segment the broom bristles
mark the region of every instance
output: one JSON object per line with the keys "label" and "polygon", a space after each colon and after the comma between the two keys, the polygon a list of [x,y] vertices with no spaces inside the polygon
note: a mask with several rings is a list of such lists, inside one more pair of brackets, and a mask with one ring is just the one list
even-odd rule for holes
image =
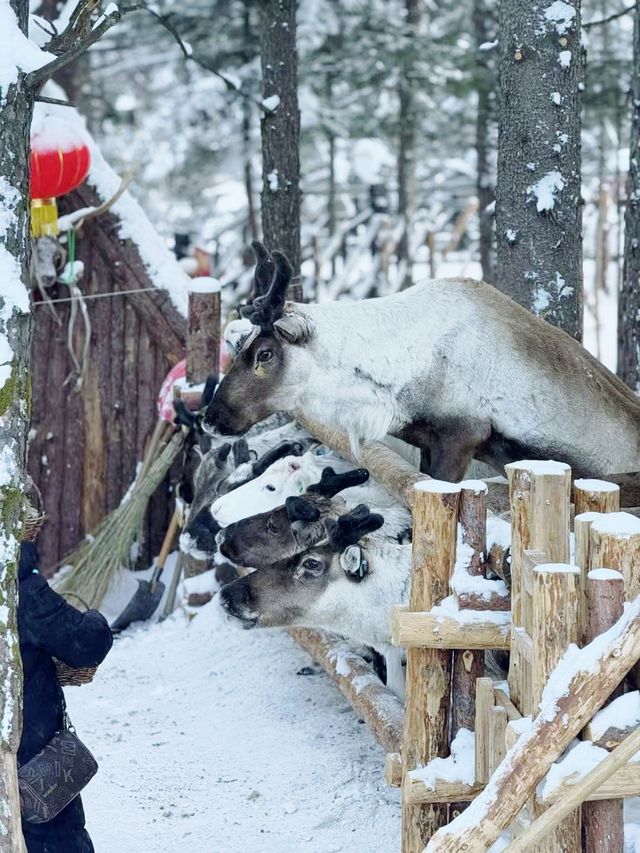
{"label": "broom bristles", "polygon": [[183,444],[184,436],[178,432],[162,450],[143,476],[137,481],[118,507],[105,517],[90,540],[85,540],[62,561],[62,565],[72,564],[72,568],[55,587],[61,593],[73,593],[82,597],[92,609],[99,606],[107,591],[115,574],[130,562],[130,552],[145,514],[149,500],[166,475]]}

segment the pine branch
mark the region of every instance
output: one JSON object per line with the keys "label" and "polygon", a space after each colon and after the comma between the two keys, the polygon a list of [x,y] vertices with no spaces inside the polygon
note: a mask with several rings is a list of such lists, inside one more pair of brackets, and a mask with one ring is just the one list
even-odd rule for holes
{"label": "pine branch", "polygon": [[605,18],[587,22],[582,24],[583,29],[588,29],[595,26],[604,25],[612,21],[622,17],[634,11],[636,5],[635,3],[630,6],[622,10],[612,14]]}
{"label": "pine branch", "polygon": [[61,69],[80,56],[92,45],[96,42],[121,19],[121,14],[115,4],[108,14],[102,14],[96,23],[92,25],[90,18],[100,0],[81,0],[71,16],[68,27],[59,35],[46,45],[46,51],[59,54],[54,60],[26,75],[26,85],[34,89],[38,89],[49,79]]}
{"label": "pine branch", "polygon": [[204,58],[194,55],[190,45],[184,42],[180,34],[168,15],[160,14],[142,2],[134,5],[122,7],[122,14],[134,11],[146,11],[151,15],[171,34],[178,45],[185,59],[192,62],[222,80],[225,84],[228,90],[235,92],[242,98],[255,104],[264,112],[274,112],[266,107],[261,100],[246,92],[225,74],[208,63]]}

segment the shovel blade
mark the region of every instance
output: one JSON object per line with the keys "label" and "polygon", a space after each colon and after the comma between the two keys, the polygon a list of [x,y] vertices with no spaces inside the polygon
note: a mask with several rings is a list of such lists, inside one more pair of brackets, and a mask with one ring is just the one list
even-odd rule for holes
{"label": "shovel blade", "polygon": [[111,628],[114,633],[121,631],[134,622],[147,620],[153,615],[162,597],[165,588],[164,584],[158,581],[154,587],[149,580],[140,580],[138,588],[127,605],[111,624]]}

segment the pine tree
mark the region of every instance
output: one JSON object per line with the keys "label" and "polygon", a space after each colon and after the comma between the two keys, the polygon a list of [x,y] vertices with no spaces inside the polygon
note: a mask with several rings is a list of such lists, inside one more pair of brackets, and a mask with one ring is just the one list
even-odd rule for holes
{"label": "pine tree", "polygon": [[[264,113],[261,120],[263,185],[262,190],[262,220],[264,240],[269,249],[279,248],[288,256],[296,276],[300,273],[301,252],[300,243],[300,114],[298,106],[296,32],[296,0],[260,0],[260,38]],[[299,300],[301,294],[291,294]]]}
{"label": "pine tree", "polygon": [[640,393],[640,0],[636,0],[635,10],[633,68],[631,99],[631,110],[632,116],[630,150],[630,162],[627,189],[627,204],[625,216],[625,240],[623,274],[618,306],[618,374],[636,393]]}
{"label": "pine tree", "polygon": [[512,0],[501,0],[499,9],[500,29],[500,85],[498,171],[496,192],[497,286],[521,304],[578,339],[582,337],[582,288],[580,92],[582,84],[584,59],[580,39],[580,1],[531,4]]}

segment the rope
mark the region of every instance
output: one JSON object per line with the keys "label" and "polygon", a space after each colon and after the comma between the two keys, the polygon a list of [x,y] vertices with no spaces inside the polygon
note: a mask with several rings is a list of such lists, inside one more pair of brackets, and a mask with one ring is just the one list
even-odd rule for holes
{"label": "rope", "polygon": [[[137,294],[142,293],[167,295],[167,291],[157,288],[142,288],[123,291],[118,291],[94,294],[88,294],[83,296],[85,301],[102,298],[121,296],[127,296],[131,294]],[[50,300],[46,303],[42,302],[36,302],[33,306],[38,307],[47,304],[69,303],[74,301],[74,297],[67,297],[63,298],[58,298]]]}

